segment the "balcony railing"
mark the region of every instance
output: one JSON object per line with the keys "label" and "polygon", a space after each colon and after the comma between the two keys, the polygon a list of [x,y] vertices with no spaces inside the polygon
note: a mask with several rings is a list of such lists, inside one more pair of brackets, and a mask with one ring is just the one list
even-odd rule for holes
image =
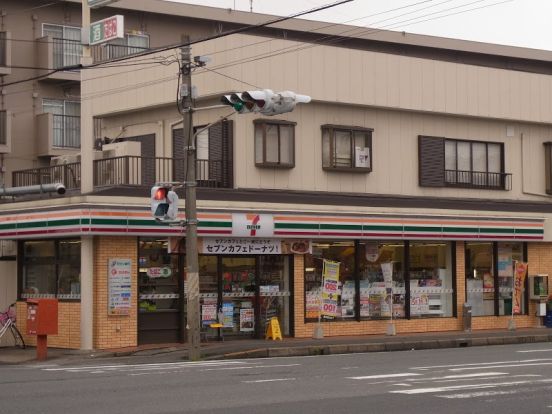
{"label": "balcony railing", "polygon": [[55,183],[63,183],[68,190],[80,189],[81,166],[80,163],[69,163],[67,164],[38,168],[16,171],[12,172],[12,185],[15,187],[35,185]]}
{"label": "balcony railing", "polygon": [[[157,182],[185,181],[185,159],[162,158],[131,156],[116,157],[93,160],[93,173],[94,187],[130,186],[145,187],[150,187]],[[79,189],[81,180],[81,164],[80,162],[16,171],[12,172],[12,185],[17,187],[62,182],[68,190]],[[198,160],[196,170],[198,187],[205,188],[232,188],[232,172],[228,170],[227,163],[223,161]]]}
{"label": "balcony railing", "polygon": [[134,46],[111,44],[95,45],[91,49],[94,62],[101,62],[110,60],[122,57],[134,55],[151,49],[147,48]]}
{"label": "balcony railing", "polygon": [[80,148],[80,116],[57,115],[53,114],[53,147],[76,149]]}
{"label": "balcony railing", "polygon": [[471,171],[445,170],[445,185],[453,187],[486,189],[511,190],[511,174],[507,173],[477,172]]}
{"label": "balcony railing", "polygon": [[53,38],[53,59],[54,69],[59,69],[65,67],[69,67],[79,65],[82,54],[82,45],[80,41],[65,39]]}

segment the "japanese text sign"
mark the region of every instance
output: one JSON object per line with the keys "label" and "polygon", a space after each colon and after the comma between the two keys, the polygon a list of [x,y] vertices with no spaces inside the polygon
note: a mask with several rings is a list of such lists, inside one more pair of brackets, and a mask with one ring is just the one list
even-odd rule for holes
{"label": "japanese text sign", "polygon": [[226,254],[245,255],[264,254],[281,254],[281,239],[255,239],[233,238],[203,238],[201,252],[204,254]]}
{"label": "japanese text sign", "polygon": [[108,266],[108,315],[127,315],[130,313],[131,305],[131,259],[109,259]]}
{"label": "japanese text sign", "polygon": [[119,38],[124,38],[124,17],[121,15],[117,15],[95,22],[91,23],[89,38],[90,45],[95,45]]}

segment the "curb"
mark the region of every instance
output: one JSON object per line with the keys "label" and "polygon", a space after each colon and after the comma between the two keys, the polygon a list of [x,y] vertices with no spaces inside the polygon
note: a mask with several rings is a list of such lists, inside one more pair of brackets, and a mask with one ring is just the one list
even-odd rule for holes
{"label": "curb", "polygon": [[273,348],[269,347],[215,355],[206,355],[205,358],[210,360],[219,359],[277,358],[282,357],[328,355],[362,353],[404,351],[460,348],[480,346],[507,345],[530,343],[552,342],[552,334],[543,334],[541,335],[515,336],[498,337],[494,336],[471,338],[442,339],[415,341],[390,342],[351,344],[321,345],[295,346]]}

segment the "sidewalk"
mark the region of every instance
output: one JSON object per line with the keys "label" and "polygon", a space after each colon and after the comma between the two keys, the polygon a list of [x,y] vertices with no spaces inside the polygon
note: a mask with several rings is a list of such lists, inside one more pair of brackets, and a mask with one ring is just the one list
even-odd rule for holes
{"label": "sidewalk", "polygon": [[[547,342],[552,342],[552,329],[540,328],[510,330],[488,330],[472,332],[460,332],[401,334],[394,336],[378,335],[333,337],[319,339],[303,338],[286,338],[282,341],[271,341],[246,339],[228,340],[223,342],[211,341],[202,344],[201,354],[204,359],[224,359],[322,355],[349,353],[380,352],[496,345]],[[96,351],[86,351],[49,348],[47,362],[58,363],[80,362],[93,359],[123,357],[127,360],[148,358],[148,362],[154,363],[161,358],[165,363],[169,360],[176,362],[187,359],[187,344],[165,344]],[[0,348],[0,364],[23,364],[36,362],[36,349],[32,346],[24,350],[12,348]]]}

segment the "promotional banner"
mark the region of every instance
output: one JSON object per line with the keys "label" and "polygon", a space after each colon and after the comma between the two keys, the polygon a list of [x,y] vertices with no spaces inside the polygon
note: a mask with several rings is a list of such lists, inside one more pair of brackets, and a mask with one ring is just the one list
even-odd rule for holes
{"label": "promotional banner", "polygon": [[525,278],[527,273],[528,263],[522,262],[515,262],[514,277],[514,286],[513,299],[514,303],[513,306],[513,314],[521,314],[521,302],[522,294]]}
{"label": "promotional banner", "polygon": [[131,299],[132,279],[132,275],[131,266],[132,262],[130,258],[119,258],[115,259],[109,259],[108,264],[108,315],[129,315],[132,307]]}
{"label": "promotional banner", "polygon": [[331,261],[324,259],[323,264],[323,278],[322,301],[322,308],[321,313],[323,317],[332,318],[338,316],[339,277],[340,262]]}
{"label": "promotional banner", "polygon": [[381,305],[381,316],[388,317],[392,317],[393,287],[393,262],[387,262],[385,263],[381,263],[382,272],[385,286],[385,290],[386,294],[385,299]]}

